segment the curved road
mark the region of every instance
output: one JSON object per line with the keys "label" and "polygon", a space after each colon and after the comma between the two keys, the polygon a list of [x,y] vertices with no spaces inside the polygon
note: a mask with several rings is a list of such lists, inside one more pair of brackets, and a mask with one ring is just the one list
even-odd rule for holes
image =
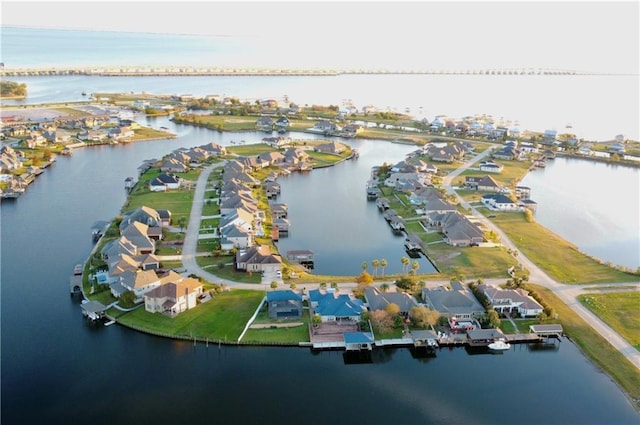
{"label": "curved road", "polygon": [[[477,162],[489,155],[496,144],[468,161],[443,179],[443,184],[448,194],[455,195],[461,205],[472,212],[473,216],[479,220],[484,226],[498,234],[503,245],[507,248],[517,253],[517,259],[530,273],[529,281],[548,288],[590,325],[638,368],[640,369],[640,353],[626,340],[578,301],[577,296],[584,292],[582,285],[571,285],[563,284],[553,279],[523,254],[501,229],[459,196],[451,185],[453,179]],[[635,290],[640,290],[640,282],[634,283],[622,283],[618,285],[629,286]],[[616,284],[588,284],[589,287],[599,286],[604,287]]]}
{"label": "curved road", "polygon": [[[467,161],[460,167],[443,179],[443,185],[449,194],[455,195],[463,207],[471,210],[474,216],[487,227],[499,235],[504,246],[517,253],[517,259],[530,273],[530,281],[541,285],[549,289],[588,323],[640,370],[640,352],[598,317],[586,308],[577,300],[577,296],[585,290],[579,285],[567,285],[559,283],[550,277],[540,268],[526,257],[498,227],[460,197],[451,186],[452,180],[475,163],[488,156],[496,145],[491,147]],[[206,186],[209,175],[215,168],[223,166],[226,162],[220,162],[207,167],[201,172],[196,185],[193,204],[185,238],[182,257],[183,264],[188,273],[192,273],[200,276],[211,282],[217,282],[238,288],[251,289],[256,289],[256,284],[246,284],[220,278],[198,266],[196,262],[196,252]],[[640,282],[620,284],[640,291]],[[596,285],[590,283],[588,287],[614,285],[613,283]]]}

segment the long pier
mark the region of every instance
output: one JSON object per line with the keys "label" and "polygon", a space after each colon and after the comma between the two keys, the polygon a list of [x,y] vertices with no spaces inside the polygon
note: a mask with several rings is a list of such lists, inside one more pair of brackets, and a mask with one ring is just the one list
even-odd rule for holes
{"label": "long pier", "polygon": [[352,68],[338,69],[246,68],[173,66],[138,66],[106,67],[64,67],[42,68],[10,68],[6,67],[0,67],[0,77],[39,76],[72,76],[76,75],[91,76],[121,76],[125,77],[158,76],[334,76],[352,74],[404,74],[427,75],[597,75],[592,73],[588,73],[571,70],[560,70],[531,68],[497,69],[451,70],[390,69],[374,69]]}

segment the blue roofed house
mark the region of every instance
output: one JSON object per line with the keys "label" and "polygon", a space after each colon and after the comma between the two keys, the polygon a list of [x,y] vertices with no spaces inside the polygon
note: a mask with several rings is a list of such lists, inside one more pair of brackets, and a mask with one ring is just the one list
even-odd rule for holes
{"label": "blue roofed house", "polygon": [[355,322],[359,321],[361,315],[366,309],[362,300],[353,297],[347,294],[342,294],[338,295],[334,290],[330,289],[324,291],[317,289],[309,291],[309,299],[313,314],[318,314],[323,322],[340,321],[351,321]]}
{"label": "blue roofed house", "polygon": [[266,298],[268,309],[268,316],[272,319],[298,319],[302,317],[303,313],[302,296],[291,290],[278,290],[276,291],[267,292]]}

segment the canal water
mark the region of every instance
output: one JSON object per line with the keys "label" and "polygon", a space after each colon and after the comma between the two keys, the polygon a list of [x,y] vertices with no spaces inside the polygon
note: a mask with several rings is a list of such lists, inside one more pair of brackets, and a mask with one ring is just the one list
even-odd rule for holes
{"label": "canal water", "polygon": [[538,222],[574,244],[582,251],[612,264],[628,268],[635,271],[640,265],[640,168],[574,158],[559,157],[548,162],[544,169],[535,170],[526,175],[521,184],[532,188],[531,195],[538,205],[535,217]]}
{"label": "canal water", "polygon": [[[72,157],[60,157],[16,202],[1,202],[1,254],[2,370],[1,395],[3,424],[47,423],[54,424],[83,423],[101,424],[126,423],[188,424],[223,423],[354,423],[493,424],[499,422],[530,424],[638,424],[640,416],[617,386],[582,355],[567,338],[551,346],[519,345],[502,354],[477,353],[460,348],[439,350],[434,358],[415,357],[409,349],[376,350],[370,363],[351,363],[338,351],[315,353],[305,348],[277,348],[209,346],[148,336],[117,326],[95,327],[83,320],[79,303],[69,296],[68,280],[74,264],[85,259],[92,247],[90,229],[95,220],[109,220],[118,214],[125,200],[124,178],[133,174],[144,159],[160,157],[177,147],[197,146],[212,141],[245,139],[249,143],[251,133],[219,135],[204,129],[180,127],[180,138],[118,146],[107,146],[77,150]],[[344,169],[368,168],[367,157],[402,154],[405,147],[373,142],[362,145],[362,158],[342,165]],[[387,237],[388,225],[376,223],[369,228],[354,228],[353,234],[369,233]],[[349,207],[365,204],[355,198],[365,191],[358,181],[352,189],[334,189],[355,191]],[[292,196],[295,179],[286,180],[283,197]],[[359,271],[360,260],[349,260],[349,272]],[[314,178],[315,171],[299,180],[302,187]],[[154,126],[170,126],[163,120],[154,120]],[[345,243],[339,235],[329,240]],[[373,211],[370,219],[379,220]]]}

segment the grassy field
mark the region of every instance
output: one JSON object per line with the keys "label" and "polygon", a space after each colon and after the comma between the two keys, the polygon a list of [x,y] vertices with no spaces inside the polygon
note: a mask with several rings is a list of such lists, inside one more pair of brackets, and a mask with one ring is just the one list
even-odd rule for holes
{"label": "grassy field", "polygon": [[[302,342],[307,342],[310,340],[308,328],[309,322],[309,310],[304,310],[302,319],[295,319],[295,322],[301,322],[302,326],[290,327],[255,329],[249,329],[243,337],[243,342],[257,342],[295,344]],[[272,320],[268,318],[266,303],[254,323],[268,324],[270,323],[277,324],[282,322]]]}
{"label": "grassy field", "polygon": [[549,290],[537,285],[527,285],[527,290],[534,290],[557,312],[565,333],[581,350],[584,354],[611,376],[634,401],[635,408],[640,409],[640,371],[607,341],[602,337],[587,323]]}
{"label": "grassy field", "polygon": [[546,228],[535,222],[530,223],[526,221],[523,214],[513,213],[493,213],[496,217],[491,220],[497,224],[528,258],[539,266],[555,280],[565,283],[593,283],[638,281],[638,276],[620,271],[606,265],[582,253],[574,246]]}
{"label": "grassy field", "polygon": [[475,247],[454,247],[444,243],[439,243],[426,246],[426,253],[431,260],[435,263],[438,269],[442,274],[454,276],[461,275],[468,277],[498,278],[503,277],[508,278],[507,269],[512,266],[516,265],[517,261],[502,247],[485,248]]}
{"label": "grassy field", "polygon": [[198,265],[213,274],[221,278],[244,283],[254,283],[259,284],[261,281],[261,273],[248,273],[241,271],[235,271],[233,266],[234,258],[230,255],[226,255],[224,256],[198,256],[196,259]]}
{"label": "grassy field", "polygon": [[218,294],[211,300],[173,318],[168,317],[158,313],[150,313],[141,308],[120,316],[118,320],[124,324],[163,334],[169,336],[174,336],[229,341],[237,341],[246,324],[257,308],[264,296],[264,291],[233,290]]}
{"label": "grassy field", "polygon": [[578,296],[581,303],[604,321],[638,350],[640,351],[640,292],[594,293],[582,295]]}

